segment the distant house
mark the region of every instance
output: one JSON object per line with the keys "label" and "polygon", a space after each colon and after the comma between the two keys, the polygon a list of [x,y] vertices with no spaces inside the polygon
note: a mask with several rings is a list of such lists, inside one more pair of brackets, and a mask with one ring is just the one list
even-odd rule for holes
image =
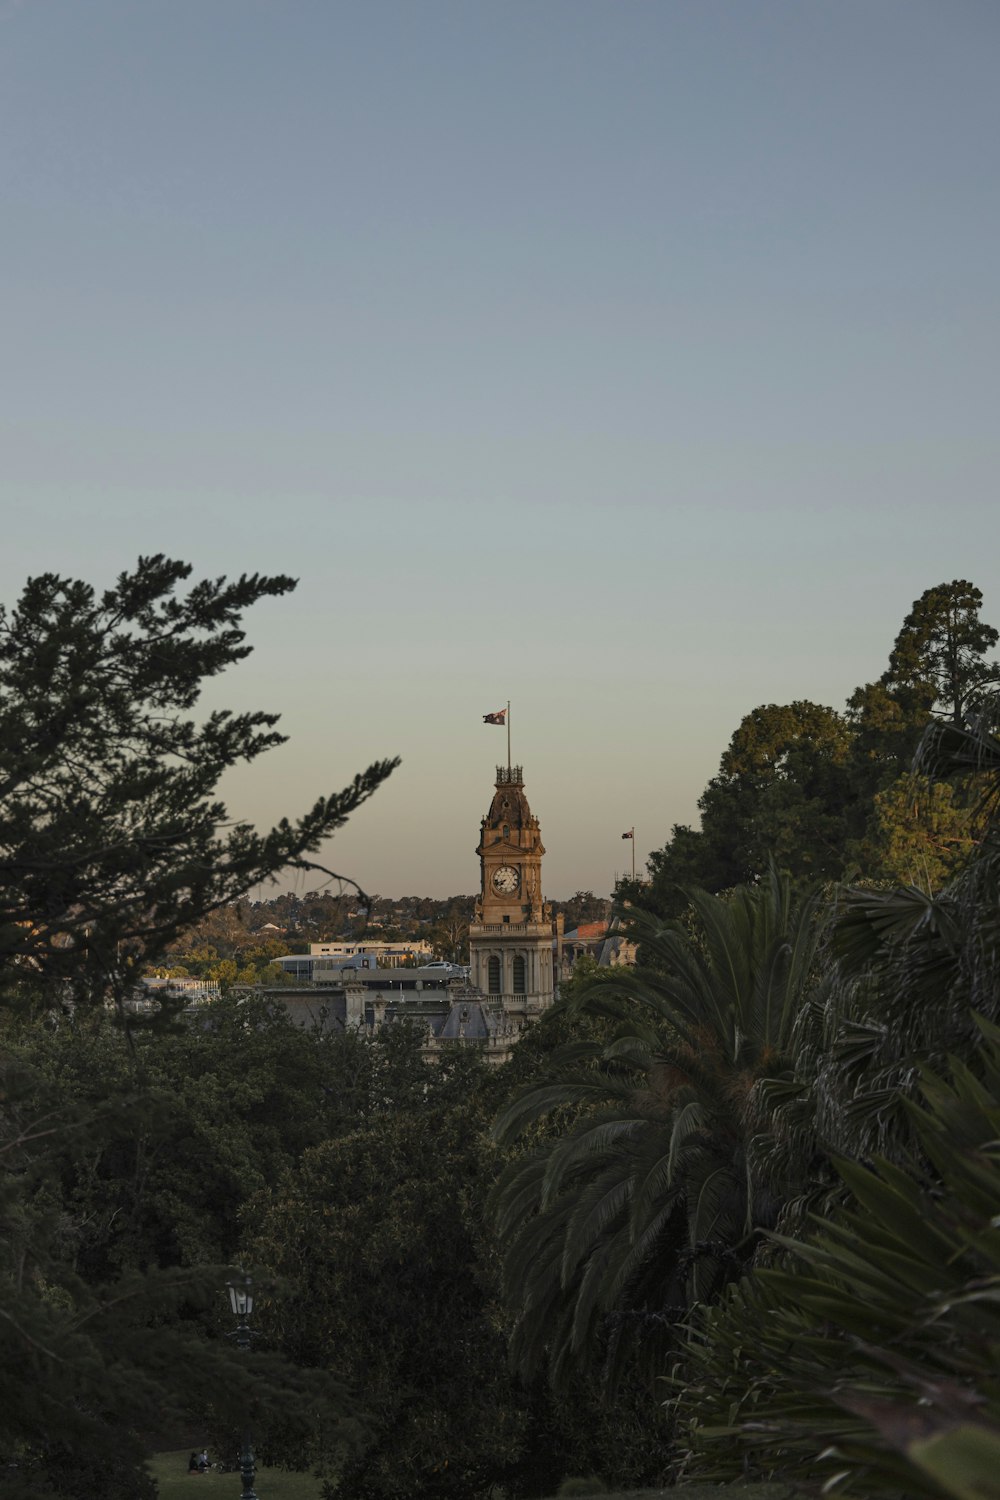
{"label": "distant house", "polygon": [[603,967],[628,966],[635,964],[636,945],[620,929],[619,918],[583,923],[569,932],[559,933],[557,920],[557,935],[553,943],[557,982],[568,979],[577,960],[584,956],[592,958]]}
{"label": "distant house", "polygon": [[553,948],[557,983],[569,977],[578,958],[585,956],[598,960],[609,926],[608,921],[597,921],[579,924],[575,929],[560,932],[560,924],[557,917],[556,932]]}

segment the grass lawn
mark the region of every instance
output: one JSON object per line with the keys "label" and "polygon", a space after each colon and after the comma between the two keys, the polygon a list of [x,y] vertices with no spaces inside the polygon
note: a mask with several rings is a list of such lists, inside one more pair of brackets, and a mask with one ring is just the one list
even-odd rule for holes
{"label": "grass lawn", "polygon": [[[214,1469],[203,1475],[194,1476],[187,1473],[190,1449],[156,1454],[150,1461],[149,1467],[157,1481],[161,1500],[199,1500],[204,1491],[205,1500],[238,1500],[243,1489],[239,1472],[221,1473]],[[592,1500],[786,1500],[790,1493],[786,1486],[778,1484],[760,1484],[721,1486],[693,1484],[671,1489],[647,1489],[635,1491],[613,1491]],[[254,1486],[262,1500],[320,1500],[320,1482],[311,1475],[259,1467]]]}
{"label": "grass lawn", "polygon": [[[191,1449],[157,1453],[149,1462],[149,1467],[157,1482],[161,1500],[225,1500],[238,1500],[242,1492],[242,1482],[239,1472],[220,1473],[213,1468],[203,1475],[190,1475],[187,1470]],[[255,1488],[261,1500],[320,1500],[320,1481],[308,1473],[298,1473],[258,1467]]]}
{"label": "grass lawn", "polygon": [[586,1498],[586,1500],[790,1500],[791,1492],[787,1485],[775,1483],[735,1484],[725,1486],[699,1483],[673,1487],[623,1491],[612,1491]]}

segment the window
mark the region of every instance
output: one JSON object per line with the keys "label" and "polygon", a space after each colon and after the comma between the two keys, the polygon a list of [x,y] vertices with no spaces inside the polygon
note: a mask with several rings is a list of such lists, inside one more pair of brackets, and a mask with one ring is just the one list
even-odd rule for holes
{"label": "window", "polygon": [[510,834],[510,829],[508,824],[504,824],[503,829],[503,836],[504,840],[509,840]]}
{"label": "window", "polygon": [[500,981],[500,961],[499,957],[494,955],[489,957],[488,964],[488,992],[491,994],[497,994],[501,993]]}
{"label": "window", "polygon": [[513,993],[521,995],[526,993],[525,974],[525,958],[521,955],[516,955],[513,960]]}

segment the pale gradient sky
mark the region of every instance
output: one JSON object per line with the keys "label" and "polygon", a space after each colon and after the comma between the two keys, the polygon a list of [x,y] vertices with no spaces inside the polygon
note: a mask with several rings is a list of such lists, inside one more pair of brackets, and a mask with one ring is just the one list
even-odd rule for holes
{"label": "pale gradient sky", "polygon": [[967,576],[984,591],[984,617],[1000,625],[998,526],[1000,323],[1000,9],[995,0],[356,0],[0,0],[0,508],[0,597],[12,601],[26,575],[50,569],[105,584],[143,552],[183,557],[200,573],[293,572],[296,594],[260,605],[247,620],[256,654],[218,687],[217,702],[280,711],[291,742],[226,783],[231,811],[261,824],[299,811],[376,757],[400,753],[404,765],[325,855],[372,891],[445,895],[476,888],[475,844],[506,738],[480,717],[512,699],[515,749],[547,848],[545,893],[606,892],[630,856],[619,834],[635,823],[639,858],[696,814],[696,800],[741,716],[759,703],[806,697],[839,707],[854,686],[879,674],[910,602],[933,583]]}

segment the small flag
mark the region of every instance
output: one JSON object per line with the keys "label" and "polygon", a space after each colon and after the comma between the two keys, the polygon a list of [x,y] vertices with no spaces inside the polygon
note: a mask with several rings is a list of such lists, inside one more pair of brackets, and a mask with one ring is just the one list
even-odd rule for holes
{"label": "small flag", "polygon": [[507,709],[503,709],[487,714],[483,716],[483,723],[504,726],[506,717]]}
{"label": "small flag", "polygon": [[621,838],[624,840],[630,839],[634,839],[634,829],[626,832],[622,833]]}

